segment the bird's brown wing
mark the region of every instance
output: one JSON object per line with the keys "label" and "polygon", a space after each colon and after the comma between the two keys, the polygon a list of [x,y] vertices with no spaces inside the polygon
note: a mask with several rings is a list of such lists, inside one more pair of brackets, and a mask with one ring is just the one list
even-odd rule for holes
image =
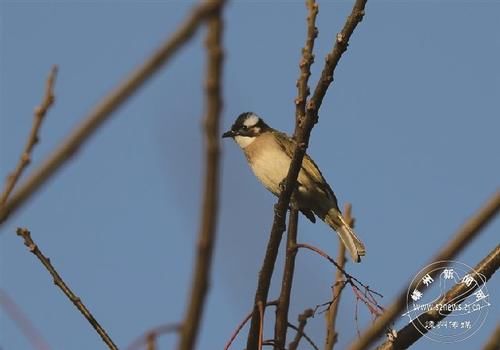
{"label": "bird's brown wing", "polygon": [[[309,155],[306,153],[303,159],[302,168],[307,175],[315,184],[318,188],[322,191],[335,203],[336,209],[338,209],[337,199],[333,191],[329,185],[324,178],[319,168]],[[293,157],[293,153],[295,142],[285,134],[277,131],[273,131],[280,146],[285,153],[291,158]]]}

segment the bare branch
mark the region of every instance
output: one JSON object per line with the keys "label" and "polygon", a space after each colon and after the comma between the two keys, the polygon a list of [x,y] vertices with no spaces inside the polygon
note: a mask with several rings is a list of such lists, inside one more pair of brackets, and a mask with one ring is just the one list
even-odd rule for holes
{"label": "bare branch", "polygon": [[296,209],[292,209],[290,213],[289,219],[286,256],[284,269],[280,295],[278,300],[278,304],[276,310],[275,337],[276,347],[280,349],[284,348],[286,343],[286,337],[288,325],[288,313],[289,309],[291,292],[294,274],[295,260],[297,250],[294,248],[297,242],[298,216],[298,212]]}
{"label": "bare branch", "polygon": [[294,350],[298,349],[298,346],[302,337],[304,334],[304,330],[307,323],[307,319],[314,316],[314,310],[312,309],[307,309],[301,314],[300,314],[298,318],[299,324],[296,335],[294,339],[290,344],[289,346],[289,350]]}
{"label": "bare branch", "polygon": [[179,349],[184,350],[194,349],[203,312],[205,300],[208,289],[216,231],[216,222],[218,209],[219,183],[219,157],[220,153],[219,136],[219,124],[222,107],[221,81],[223,56],[222,41],[223,23],[221,14],[223,1],[208,0],[207,3],[219,3],[217,8],[207,20],[208,30],[206,40],[207,55],[208,61],[206,74],[206,114],[204,122],[205,137],[206,143],[205,178],[202,215],[197,245],[197,253],[189,302],[181,329]]}
{"label": "bare branch", "polygon": [[[360,300],[367,306],[370,312],[377,317],[382,313],[383,309],[381,305],[377,302],[376,297],[383,297],[380,293],[372,289],[367,285],[363,283],[355,277],[350,274],[343,269],[336,261],[323,251],[320,249],[311,245],[304,243],[297,244],[295,249],[304,248],[308,250],[312,251],[323,257],[332,263],[345,277],[345,281],[340,282],[343,284],[342,289],[346,284],[350,285],[356,297],[357,301]],[[335,297],[332,301],[332,304],[336,299]]]}
{"label": "bare branch", "polygon": [[40,350],[46,350],[50,349],[49,345],[40,333],[29,319],[11,297],[7,293],[7,292],[0,288],[0,304],[6,313],[12,320],[17,326],[23,335],[24,335],[31,345],[33,349]]}
{"label": "bare branch", "polygon": [[263,343],[264,323],[264,311],[265,307],[263,303],[259,301],[257,306],[259,311],[259,317],[260,321],[259,328],[259,333],[258,350],[262,350]]}
{"label": "bare branch", "polygon": [[[496,191],[482,208],[471,218],[464,224],[446,246],[445,245],[431,261],[436,262],[444,260],[449,260],[456,256],[468,243],[472,241],[487,224],[496,216],[500,209],[500,191]],[[350,350],[360,350],[368,348],[377,339],[382,336],[387,328],[400,314],[406,305],[406,297],[408,288],[406,285],[401,291],[395,300],[385,311],[361,336],[358,341],[351,345]],[[429,272],[425,270],[421,272],[425,274]],[[434,277],[431,271],[430,276]]]}
{"label": "bare branch", "polygon": [[83,303],[79,297],[75,295],[60,276],[53,266],[50,261],[40,250],[31,237],[31,234],[29,230],[25,228],[17,228],[17,235],[21,236],[24,240],[24,244],[27,246],[29,251],[37,257],[52,276],[54,281],[54,284],[59,287],[62,291],[88,321],[100,336],[109,349],[117,350],[118,349],[106,332]]}
{"label": "bare branch", "polygon": [[146,347],[147,345],[147,350],[155,350],[156,348],[156,335],[152,333],[148,335]]}
{"label": "bare branch", "polygon": [[[294,135],[296,143],[290,167],[277,203],[275,206],[275,215],[262,267],[260,271],[257,289],[255,294],[253,315],[247,341],[247,350],[255,350],[258,344],[259,314],[257,306],[259,302],[265,304],[267,300],[271,279],[273,272],[282,235],[285,229],[285,220],[286,212],[289,206],[292,193],[295,188],[298,175],[309,141],[311,131],[318,118],[317,114],[321,105],[321,103],[329,85],[333,79],[333,72],[343,52],[346,50],[349,39],[355,27],[361,20],[364,14],[364,7],[366,0],[361,1],[357,0],[352,11],[342,31],[337,37],[332,53],[328,55],[323,71],[321,80],[319,81],[313,96],[307,105],[305,121],[295,130]],[[343,48],[336,48],[340,46]]]}
{"label": "bare branch", "polygon": [[157,338],[162,335],[178,332],[182,327],[178,324],[165,324],[154,328],[147,331],[132,342],[126,349],[129,350],[133,350],[140,349],[143,345],[147,345],[152,343]]}
{"label": "bare branch", "polygon": [[41,166],[33,171],[31,175],[13,194],[11,198],[5,205],[0,207],[0,224],[5,222],[10,214],[22,206],[31,195],[35,192],[58,170],[65,164],[101,125],[156,72],[194,35],[204,20],[221,6],[221,1],[207,1],[194,8],[190,15],[174,34],[152,55],[139,67],[131,73],[129,77],[113,91],[105,97],[71,134],[45,161]]}
{"label": "bare branch", "polygon": [[306,6],[308,10],[307,23],[307,33],[305,46],[302,50],[302,57],[299,65],[300,69],[300,75],[297,81],[298,94],[295,101],[296,107],[296,125],[295,130],[297,131],[304,120],[305,114],[306,101],[310,91],[308,84],[308,80],[310,76],[310,68],[314,61],[314,56],[313,52],[315,40],[318,34],[318,31],[316,25],[316,17],[318,13],[318,6],[315,0],[306,0]]}
{"label": "bare branch", "polygon": [[[288,318],[288,313],[290,301],[290,297],[293,280],[295,262],[296,250],[290,248],[295,246],[297,238],[298,212],[296,209],[292,209],[290,213],[287,242],[286,258],[283,277],[278,305],[276,309],[275,336],[276,347],[280,349],[285,347],[286,341]],[[318,11],[318,6],[314,0],[306,0],[306,6],[308,10],[307,23],[307,32],[305,45],[302,51],[302,57],[299,65],[300,69],[300,74],[297,83],[298,94],[295,101],[296,107],[296,121],[295,132],[299,131],[305,117],[305,109],[307,97],[309,94],[308,80],[310,76],[310,68],[314,60],[313,48],[318,32],[315,24]]]}
{"label": "bare branch", "polygon": [[306,110],[307,120],[312,119],[311,122],[316,123],[318,119],[318,113],[324,97],[331,83],[333,82],[335,69],[343,54],[347,49],[350,38],[356,27],[363,19],[365,12],[364,10],[367,0],[356,0],[350,15],[348,17],[341,32],[337,34],[335,44],[331,52],[327,55],[325,65],[321,74],[321,76],[312,97],[307,104]]}
{"label": "bare branch", "polygon": [[[336,321],[340,300],[340,295],[346,284],[344,280],[344,276],[341,270],[337,269],[336,271],[335,282],[332,291],[332,301],[325,315],[326,325],[326,331],[325,350],[332,350],[337,340],[338,336],[336,329]],[[346,261],[345,254],[346,248],[339,236],[339,244],[337,260],[340,267],[344,269]],[[346,203],[344,209],[344,216],[347,223],[351,228],[354,228],[354,219],[352,216],[352,206],[350,203]]]}
{"label": "bare branch", "polygon": [[[237,336],[241,330],[250,319],[252,315],[251,311],[240,323],[234,331],[224,348],[224,350],[228,350]],[[276,299],[275,301],[271,301],[266,304],[266,307],[271,305],[275,306],[279,303]]]}
{"label": "bare branch", "polygon": [[500,323],[499,323],[491,335],[487,342],[483,348],[483,350],[498,350],[498,346],[500,343]]}
{"label": "bare branch", "polygon": [[3,192],[0,195],[0,208],[4,206],[10,194],[11,193],[26,167],[30,164],[34,147],[39,141],[39,131],[45,116],[55,100],[54,88],[58,67],[54,65],[51,70],[47,79],[46,83],[44,96],[40,105],[35,108],[32,127],[25,146],[15,169],[7,178]]}
{"label": "bare branch", "polygon": [[[500,266],[500,245],[498,245],[469,273],[476,278],[473,279],[478,283],[467,284],[462,282],[458,283],[433,305],[444,305],[453,306],[459,304],[490,279]],[[444,318],[452,312],[453,308],[449,309],[445,308],[444,309],[432,307],[430,310],[422,314],[399,331],[397,333],[397,337],[392,341],[387,341],[376,349],[381,350],[406,349],[423,336],[428,330],[424,325],[430,321],[436,323]]]}
{"label": "bare branch", "polygon": [[[302,337],[304,337],[315,350],[319,350],[318,346],[314,343],[314,342],[306,333],[302,331]],[[289,322],[288,327],[293,329],[298,332],[299,332],[299,327],[296,326],[290,323]]]}

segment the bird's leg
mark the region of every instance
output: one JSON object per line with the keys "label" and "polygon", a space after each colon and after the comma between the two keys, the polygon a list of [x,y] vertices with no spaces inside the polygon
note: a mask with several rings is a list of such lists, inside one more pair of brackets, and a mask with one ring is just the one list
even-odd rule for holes
{"label": "bird's leg", "polygon": [[285,190],[286,186],[286,178],[287,177],[283,178],[280,182],[278,186],[279,186],[280,193]]}

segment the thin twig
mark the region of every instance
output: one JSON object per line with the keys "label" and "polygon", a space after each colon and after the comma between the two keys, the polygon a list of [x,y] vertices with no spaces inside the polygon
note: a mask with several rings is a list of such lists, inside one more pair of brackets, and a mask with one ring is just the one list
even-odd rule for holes
{"label": "thin twig", "polygon": [[10,214],[20,208],[33,193],[40,189],[42,185],[74,155],[77,151],[102,124],[150,78],[173,57],[186,42],[191,39],[205,19],[221,6],[221,1],[207,1],[196,6],[190,15],[174,34],[169,37],[155,53],[145,60],[143,64],[130,74],[128,78],[100,102],[62,144],[43,162],[41,166],[34,170],[31,175],[12,195],[5,205],[0,208],[0,224],[4,223]]}
{"label": "thin twig", "polygon": [[361,22],[365,14],[365,7],[367,0],[356,0],[351,12],[346,21],[341,31],[336,36],[335,43],[331,52],[327,55],[325,65],[322,71],[321,76],[314,92],[306,107],[306,121],[311,120],[312,123],[316,123],[318,119],[318,113],[324,97],[330,85],[334,79],[334,71],[343,54],[347,49],[350,38],[358,24]]}
{"label": "thin twig", "polygon": [[54,64],[49,74],[46,83],[44,96],[40,105],[35,108],[34,115],[33,124],[26,143],[17,165],[15,169],[7,178],[3,192],[0,195],[0,208],[4,206],[10,194],[26,168],[30,163],[32,158],[32,154],[34,147],[39,141],[39,131],[43,121],[48,111],[55,101],[54,87],[58,68]]}
{"label": "thin twig", "polygon": [[306,111],[306,117],[303,123],[295,128],[294,136],[296,143],[289,169],[276,205],[273,223],[263,263],[259,275],[258,284],[254,300],[254,309],[247,341],[247,350],[256,350],[258,345],[259,315],[257,306],[259,302],[265,304],[267,300],[270,284],[282,236],[285,229],[285,219],[292,193],[295,188],[298,175],[309,141],[312,128],[318,120],[318,112],[328,87],[333,79],[333,73],[342,53],[346,50],[349,39],[354,29],[361,20],[364,14],[364,6],[366,1],[357,0],[349,17],[341,33],[338,34],[332,53],[328,55],[320,80],[311,99],[307,104]]}
{"label": "thin twig", "polygon": [[55,285],[59,287],[62,291],[83,315],[101,337],[104,342],[109,348],[114,350],[118,349],[106,332],[83,303],[79,297],[75,295],[60,276],[53,266],[50,261],[40,250],[31,237],[31,234],[29,230],[25,228],[18,228],[16,233],[24,239],[24,244],[28,247],[29,251],[37,257],[52,276]]}
{"label": "thin twig", "polygon": [[483,350],[497,350],[499,349],[500,339],[500,322],[496,327],[495,329],[486,343],[483,348]]}
{"label": "thin twig", "polygon": [[47,342],[29,319],[11,297],[7,293],[7,292],[0,288],[0,304],[5,312],[12,320],[17,326],[21,332],[29,342],[33,349],[40,350],[49,350],[50,348]]}
{"label": "thin twig", "polygon": [[[489,280],[500,266],[500,245],[497,245],[473,270],[469,272],[477,283],[468,284],[461,282],[457,283],[442,297],[435,303],[431,306],[430,310],[420,315],[399,331],[397,333],[397,337],[392,341],[387,341],[376,349],[380,350],[384,350],[405,349],[409,347],[424,335],[429,330],[424,326],[430,322],[436,324],[447,316],[452,312],[454,306],[460,304],[476,290]],[[436,308],[435,305],[445,305],[451,308]]]}
{"label": "thin twig", "polygon": [[[380,293],[374,290],[367,285],[362,282],[358,279],[347,272],[332,258],[330,256],[320,249],[311,245],[303,243],[296,244],[296,249],[303,248],[307,249],[316,253],[325,258],[333,264],[345,277],[345,284],[349,284],[352,288],[355,295],[357,301],[360,300],[367,306],[371,313],[377,316],[381,314],[384,310],[382,306],[380,305],[376,299],[376,297],[383,297]],[[332,302],[336,300],[334,299]]]}
{"label": "thin twig", "polygon": [[[234,331],[226,344],[224,348],[224,350],[228,350],[237,336],[241,330],[251,318],[253,312],[251,310],[246,316],[240,323]],[[276,299],[275,301],[271,301],[266,304],[266,308],[268,306],[277,306],[278,302]]]}
{"label": "thin twig", "polygon": [[[311,338],[304,332],[302,332],[302,335],[309,343],[315,350],[319,350],[318,346],[317,346]],[[299,330],[300,329],[296,326],[290,323],[289,322],[288,327],[294,329],[297,333]]]}
{"label": "thin twig", "polygon": [[299,324],[295,337],[291,343],[289,345],[289,350],[294,350],[298,349],[298,346],[302,337],[304,334],[304,330],[307,323],[308,318],[312,317],[314,314],[314,310],[312,309],[307,309],[301,314],[300,314],[298,318]]}
{"label": "thin twig", "polygon": [[153,339],[155,339],[162,335],[178,332],[182,327],[178,324],[165,324],[148,330],[143,334],[134,340],[126,349],[129,350],[133,350],[140,349],[144,344],[148,344]]}
{"label": "thin twig", "polygon": [[297,83],[298,94],[295,100],[296,108],[296,124],[295,131],[299,130],[300,126],[303,122],[305,117],[305,110],[307,99],[310,93],[310,89],[308,85],[308,81],[311,74],[310,72],[310,68],[314,61],[314,56],[313,52],[315,40],[318,34],[318,30],[316,26],[316,19],[318,12],[318,6],[315,0],[306,0],[306,6],[308,10],[307,23],[307,33],[305,45],[302,51],[302,57],[299,65],[300,69],[300,74]]}
{"label": "thin twig", "polygon": [[[496,215],[500,210],[500,191],[496,191],[488,200],[481,209],[462,226],[455,235],[435,256],[431,261],[431,264],[439,261],[452,259],[477,236],[481,231]],[[408,282],[393,302],[385,311],[368,329],[363,332],[361,336],[355,343],[350,346],[349,350],[360,350],[368,348],[377,339],[384,334],[387,328],[401,313],[406,306]],[[429,272],[424,270],[421,272],[425,274]],[[432,271],[428,273],[433,277]]]}
{"label": "thin twig", "polygon": [[290,303],[290,298],[294,275],[295,259],[297,252],[294,248],[297,242],[298,218],[298,211],[293,208],[290,212],[287,239],[287,245],[285,263],[280,294],[278,301],[278,305],[276,309],[275,336],[276,347],[280,349],[284,348],[286,343],[286,339],[288,319],[288,314]]}
{"label": "thin twig", "polygon": [[[196,259],[192,282],[189,302],[181,329],[179,349],[182,350],[194,349],[202,316],[210,278],[213,250],[216,234],[216,223],[218,207],[219,185],[219,157],[220,153],[219,136],[219,124],[222,107],[222,94],[221,90],[223,53],[222,42],[223,23],[222,18],[222,6],[218,5],[207,21],[208,28],[206,42],[207,56],[208,60],[205,85],[206,95],[205,102],[207,111],[204,122],[205,137],[206,143],[205,178],[202,214],[198,238]],[[224,4],[223,0],[208,0],[208,2]]]}
{"label": "thin twig", "polygon": [[[332,301],[325,315],[326,325],[326,331],[325,350],[332,350],[338,338],[338,333],[336,330],[336,317],[337,317],[341,293],[346,285],[344,282],[344,276],[341,271],[337,268],[336,272],[334,285],[332,289]],[[337,260],[340,267],[344,268],[346,261],[345,255],[346,249],[341,239],[339,237],[339,246]],[[352,206],[350,203],[346,203],[344,207],[344,216],[347,224],[352,228],[354,228],[354,219],[352,216]]]}

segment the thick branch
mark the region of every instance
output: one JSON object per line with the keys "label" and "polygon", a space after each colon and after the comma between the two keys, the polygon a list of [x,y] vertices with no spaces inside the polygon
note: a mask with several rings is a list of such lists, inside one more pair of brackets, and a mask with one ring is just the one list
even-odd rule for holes
{"label": "thick branch", "polygon": [[[205,137],[206,141],[205,178],[203,204],[203,212],[201,220],[197,246],[197,252],[189,302],[181,329],[179,349],[184,350],[194,349],[202,316],[210,278],[210,273],[216,230],[216,223],[218,207],[219,175],[219,156],[220,152],[219,139],[219,124],[222,107],[221,80],[223,55],[222,40],[223,23],[221,13],[222,7],[217,5],[217,9],[207,21],[208,29],[206,43],[208,60],[206,82],[206,114],[204,122]],[[211,4],[217,2],[223,4],[222,0],[217,1],[211,0]]]}
{"label": "thick branch", "polygon": [[321,105],[322,100],[332,79],[325,86],[325,77],[329,75],[331,77],[341,55],[346,49],[340,50],[335,48],[339,45],[347,47],[347,43],[355,27],[363,17],[365,1],[357,1],[342,31],[342,40],[337,40],[330,59],[327,59],[322,75],[322,78],[318,84],[314,95],[308,104],[304,123],[297,128],[294,133],[296,144],[289,170],[277,203],[275,206],[275,215],[263,264],[259,274],[259,278],[254,303],[254,310],[247,342],[247,350],[256,350],[258,343],[258,334],[260,322],[257,305],[260,303],[266,303],[271,280],[282,235],[285,228],[285,218],[293,190],[296,186],[297,177],[308,145],[311,131],[318,118],[317,114]]}
{"label": "thick branch", "polygon": [[40,105],[35,108],[32,127],[25,146],[15,169],[7,178],[3,192],[0,195],[0,209],[4,206],[9,196],[22,174],[25,168],[30,164],[34,147],[39,141],[39,131],[45,116],[49,109],[53,104],[55,100],[54,88],[57,71],[57,66],[53,66],[47,79],[44,96]]}
{"label": "thick branch", "polygon": [[470,273],[474,278],[477,283],[467,284],[462,282],[458,283],[433,305],[443,305],[450,306],[451,309],[437,309],[433,307],[428,311],[422,314],[399,331],[398,330],[397,336],[393,342],[387,341],[378,348],[378,350],[385,350],[406,349],[423,336],[428,330],[424,325],[431,321],[436,324],[452,312],[452,307],[461,303],[476,290],[489,280],[500,266],[500,244],[491,251],[489,255],[482,260]]}
{"label": "thick branch", "polygon": [[297,252],[294,248],[297,242],[298,216],[298,212],[296,209],[292,209],[290,213],[289,220],[287,240],[287,246],[284,271],[281,286],[281,290],[276,310],[275,339],[276,348],[281,349],[285,348],[288,323],[288,314],[290,303],[290,298],[294,275],[295,259]]}
{"label": "thick branch", "polygon": [[118,349],[106,332],[83,303],[79,297],[75,295],[60,276],[53,266],[50,261],[40,250],[33,240],[32,240],[30,231],[24,228],[18,228],[16,233],[24,239],[24,244],[28,247],[29,251],[37,257],[52,276],[54,281],[54,284],[59,287],[70,300],[88,321],[101,337],[105,344],[111,349],[116,350]]}
{"label": "thick branch", "polygon": [[39,168],[35,169],[31,175],[13,194],[10,200],[0,210],[0,224],[4,222],[10,214],[22,206],[33,193],[40,189],[42,185],[74,155],[77,151],[89,138],[109,117],[171,58],[194,34],[207,17],[221,6],[220,1],[208,1],[197,6],[187,19],[171,37],[151,56],[121,84],[116,89],[106,96],[71,134],[45,161]]}
{"label": "thick branch", "polygon": [[[463,225],[447,245],[442,248],[432,261],[432,263],[440,261],[453,259],[470,241],[476,237],[479,233],[496,215],[500,209],[500,191],[497,191],[479,211]],[[351,345],[350,350],[359,350],[368,348],[377,339],[382,336],[389,325],[399,316],[406,305],[406,301],[408,286],[404,286],[396,299],[385,311],[361,336],[358,341]],[[423,275],[428,271],[422,271]],[[431,272],[431,277],[434,277]]]}

